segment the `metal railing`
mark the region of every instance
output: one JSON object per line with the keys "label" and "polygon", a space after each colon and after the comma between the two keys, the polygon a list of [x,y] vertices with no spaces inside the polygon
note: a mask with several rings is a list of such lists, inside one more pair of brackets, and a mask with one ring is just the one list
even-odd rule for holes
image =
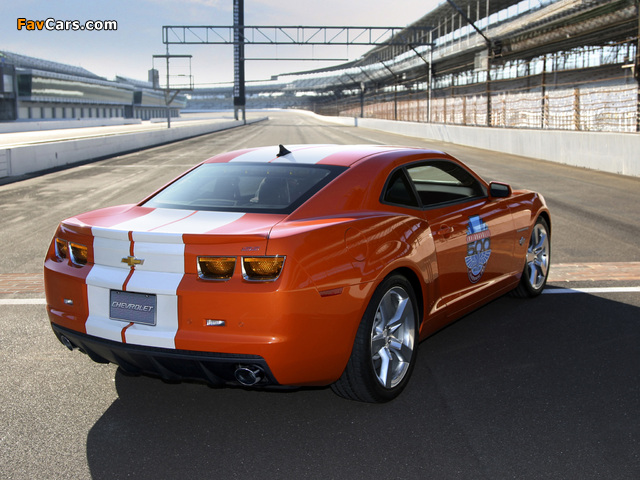
{"label": "metal railing", "polygon": [[314,104],[315,113],[331,115],[476,126],[614,132],[640,132],[640,89],[638,83],[637,39],[616,45],[576,49],[533,59],[528,62],[506,62],[491,69],[492,81],[488,82],[486,72],[460,72],[454,75],[448,73],[434,76],[431,91],[426,82],[373,88],[362,91],[350,91],[351,95],[337,95],[330,99],[321,99]]}

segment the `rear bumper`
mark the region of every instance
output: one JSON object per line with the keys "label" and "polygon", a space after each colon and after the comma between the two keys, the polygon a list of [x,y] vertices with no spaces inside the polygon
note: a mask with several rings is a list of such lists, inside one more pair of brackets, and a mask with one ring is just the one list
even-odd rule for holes
{"label": "rear bumper", "polygon": [[[48,317],[56,332],[67,331],[77,339],[78,346],[96,361],[107,361],[120,365],[126,371],[147,373],[165,378],[182,371],[182,367],[172,366],[177,355],[202,355],[205,366],[210,366],[212,354],[218,363],[234,363],[219,375],[215,372],[221,369],[211,367],[216,377],[221,375],[223,383],[233,380],[236,356],[241,359],[261,359],[268,367],[273,384],[296,386],[321,386],[331,384],[340,377],[348,361],[359,323],[374,285],[370,282],[336,289],[336,294],[323,296],[312,286],[296,290],[283,289],[281,282],[267,283],[250,283],[237,279],[228,282],[216,283],[199,280],[196,275],[185,274],[174,296],[158,290],[152,281],[146,288],[135,289],[140,293],[156,294],[159,300],[158,308],[163,316],[154,328],[109,318],[109,288],[119,289],[121,285],[94,285],[88,268],[74,268],[49,260],[44,267]],[[193,371],[203,367],[190,367],[182,377],[208,380],[207,375]],[[168,373],[163,371],[165,361],[147,361],[142,358],[148,352],[155,352],[155,358],[169,358]],[[224,326],[209,326],[208,319],[225,321]]]}
{"label": "rear bumper", "polygon": [[149,375],[171,382],[177,382],[185,380],[200,381],[215,386],[219,386],[231,384],[240,385],[235,376],[236,370],[240,367],[257,367],[263,372],[262,379],[254,386],[279,385],[265,360],[257,355],[245,355],[225,353],[214,353],[184,350],[178,350],[119,343],[78,332],[52,323],[52,328],[55,334],[62,343],[68,346],[64,338],[70,342],[73,347],[77,348],[98,363],[115,363],[126,373]]}

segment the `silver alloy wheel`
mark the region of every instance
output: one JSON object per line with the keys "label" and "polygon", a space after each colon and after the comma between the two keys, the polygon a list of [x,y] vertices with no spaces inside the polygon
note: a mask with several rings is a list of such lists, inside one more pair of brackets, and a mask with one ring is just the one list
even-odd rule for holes
{"label": "silver alloy wheel", "polygon": [[549,255],[550,251],[549,236],[546,228],[543,223],[536,223],[532,231],[527,252],[526,261],[527,265],[526,274],[530,285],[533,289],[538,290],[544,285],[547,277],[549,265]]}
{"label": "silver alloy wheel", "polygon": [[371,331],[371,358],[377,380],[384,387],[389,389],[398,385],[405,376],[409,368],[412,357],[415,341],[416,319],[412,301],[406,290],[399,286],[395,286],[384,294],[377,308]]}

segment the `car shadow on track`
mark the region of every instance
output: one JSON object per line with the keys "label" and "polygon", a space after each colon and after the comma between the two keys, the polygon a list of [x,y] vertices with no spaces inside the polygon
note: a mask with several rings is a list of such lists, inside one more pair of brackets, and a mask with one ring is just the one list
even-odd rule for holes
{"label": "car shadow on track", "polygon": [[156,379],[115,375],[118,398],[91,429],[87,441],[87,460],[94,479],[131,478],[459,478],[638,478],[640,442],[640,347],[640,307],[589,295],[545,295],[535,300],[525,301],[504,297],[477,311],[422,343],[411,383],[399,398],[385,405],[372,405],[342,400],[327,389],[304,389],[279,392],[237,389],[213,389],[197,384],[166,384]]}

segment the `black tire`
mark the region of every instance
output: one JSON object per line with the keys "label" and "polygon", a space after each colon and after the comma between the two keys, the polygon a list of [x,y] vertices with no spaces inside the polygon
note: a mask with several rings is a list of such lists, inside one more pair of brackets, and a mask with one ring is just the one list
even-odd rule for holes
{"label": "black tire", "polygon": [[[386,278],[376,289],[365,312],[357,332],[351,356],[343,374],[332,386],[333,391],[344,398],[371,403],[380,403],[387,402],[397,397],[407,385],[416,362],[418,345],[418,312],[415,294],[411,285],[403,276],[393,275]],[[396,321],[390,322],[391,318],[399,317]]]}
{"label": "black tire", "polygon": [[513,296],[522,298],[535,297],[541,294],[546,285],[549,273],[551,253],[550,232],[547,221],[543,217],[539,217],[536,221],[532,230],[529,241],[525,260],[525,264],[520,282],[516,288],[511,292]]}

